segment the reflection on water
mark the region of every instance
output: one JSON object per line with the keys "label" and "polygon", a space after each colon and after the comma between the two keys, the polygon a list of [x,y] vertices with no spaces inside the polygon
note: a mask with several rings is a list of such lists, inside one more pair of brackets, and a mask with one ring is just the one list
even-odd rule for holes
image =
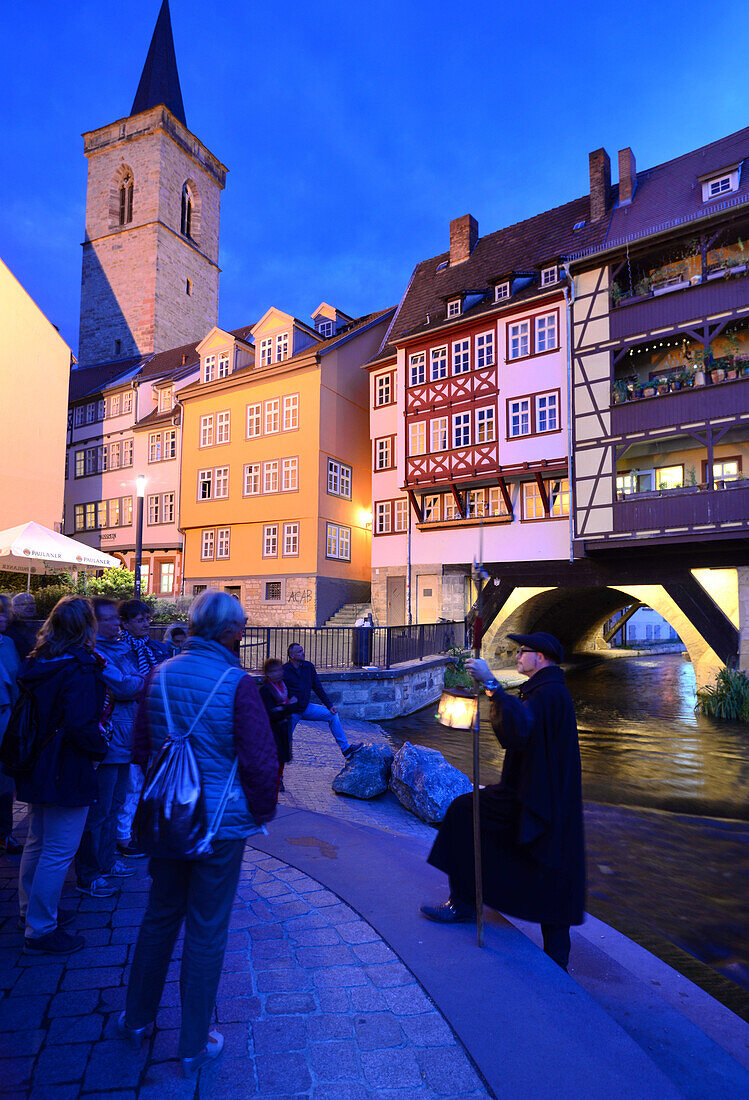
{"label": "reflection on water", "polygon": [[[575,702],[580,733],[584,796],[588,801],[657,808],[688,813],[749,819],[749,726],[720,722],[694,714],[695,680],[691,664],[682,655],[654,655],[650,657],[595,659],[567,670],[567,682]],[[471,734],[444,728],[434,720],[434,706],[407,717],[382,724],[397,747],[407,739],[441,750],[450,762],[470,775],[472,764]],[[503,754],[485,717],[481,724],[481,781],[492,782],[499,778]]]}

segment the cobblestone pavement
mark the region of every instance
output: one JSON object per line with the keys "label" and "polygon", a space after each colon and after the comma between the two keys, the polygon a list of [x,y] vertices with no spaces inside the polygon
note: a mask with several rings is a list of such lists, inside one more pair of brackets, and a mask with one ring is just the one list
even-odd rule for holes
{"label": "cobblestone pavement", "polygon": [[[18,856],[0,859],[0,1094],[6,1100],[67,1100],[76,1096],[167,1099],[171,1097],[342,1100],[489,1096],[468,1057],[437,1008],[379,935],[346,904],[305,874],[248,846],[232,917],[227,954],[217,1002],[217,1026],[227,1040],[223,1055],[191,1081],[182,1081],[175,1055],[179,1022],[179,945],[172,963],[154,1033],[138,1054],[116,1035],[116,1020],[124,1005],[127,968],[149,887],[145,860],[114,899],[79,898],[67,884],[63,904],[78,909],[72,930],[84,933],[87,948],[63,961],[48,956],[30,957],[22,954],[23,934],[16,929]],[[306,807],[317,798],[320,803],[341,758],[325,726],[297,729],[298,765],[289,769],[289,787],[304,779]],[[412,833],[410,814],[381,808],[377,821],[404,818],[400,828]],[[352,812],[358,821],[364,805],[335,797],[339,812]],[[317,759],[316,743],[327,763]]]}

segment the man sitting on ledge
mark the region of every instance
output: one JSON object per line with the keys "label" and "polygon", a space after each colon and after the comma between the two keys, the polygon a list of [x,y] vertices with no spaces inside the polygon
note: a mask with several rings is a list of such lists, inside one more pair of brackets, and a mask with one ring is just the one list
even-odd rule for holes
{"label": "man sitting on ledge", "polygon": [[[583,923],[585,876],[580,754],[574,707],[559,664],[563,659],[562,645],[549,633],[539,632],[527,635],[509,634],[518,643],[517,668],[529,678],[516,699],[504,691],[483,659],[468,660],[465,665],[491,698],[491,722],[498,741],[506,751],[500,782],[480,790],[480,820],[484,902],[499,912],[541,924],[545,953],[566,970],[570,949],[570,925]],[[423,905],[420,912],[430,920],[448,924],[476,919],[473,845],[472,794],[465,794],[452,801],[427,860],[449,876],[450,900],[438,906]]]}
{"label": "man sitting on ledge", "polygon": [[[304,649],[299,643],[292,643],[288,648],[287,653],[289,660],[283,667],[283,679],[288,689],[289,695],[297,699],[295,710],[291,717],[291,735],[299,720],[327,722],[332,733],[344,757],[348,758],[361,748],[361,743],[349,744],[336,708],[332,705],[321,683],[314,664],[304,659]],[[313,690],[323,705],[310,702]]]}

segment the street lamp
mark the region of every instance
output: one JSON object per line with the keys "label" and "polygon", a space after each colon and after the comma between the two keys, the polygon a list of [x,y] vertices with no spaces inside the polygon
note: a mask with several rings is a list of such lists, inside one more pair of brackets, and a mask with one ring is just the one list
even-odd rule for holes
{"label": "street lamp", "polygon": [[146,481],[146,476],[138,475],[136,479],[137,510],[136,525],[136,547],[134,593],[135,598],[139,599],[141,595],[142,551],[143,527],[144,500]]}

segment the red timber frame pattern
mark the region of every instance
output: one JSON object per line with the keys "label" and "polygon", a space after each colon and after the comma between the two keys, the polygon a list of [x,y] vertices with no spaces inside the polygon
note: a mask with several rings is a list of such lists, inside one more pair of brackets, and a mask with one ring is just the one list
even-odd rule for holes
{"label": "red timber frame pattern", "polygon": [[596,272],[593,288],[576,297],[576,315],[574,319],[572,417],[573,443],[572,498],[575,511],[574,537],[590,546],[622,546],[641,537],[650,543],[735,536],[749,532],[749,489],[739,485],[726,492],[685,488],[672,495],[647,495],[616,501],[616,463],[634,444],[689,436],[706,448],[708,464],[712,465],[713,449],[729,430],[749,426],[749,379],[743,378],[720,386],[682,392],[613,406],[610,397],[613,368],[631,347],[677,335],[691,338],[707,346],[732,322],[749,318],[749,285],[745,305],[721,308],[714,314],[696,315],[688,320],[623,337],[585,342],[590,325],[601,320],[601,312],[594,307],[604,293],[608,299],[608,268],[605,264]]}

